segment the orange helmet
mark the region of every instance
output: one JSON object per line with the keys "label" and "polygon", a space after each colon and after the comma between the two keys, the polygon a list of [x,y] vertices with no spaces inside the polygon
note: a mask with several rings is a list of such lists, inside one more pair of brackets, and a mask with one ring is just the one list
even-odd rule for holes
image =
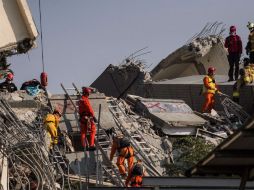
{"label": "orange helmet", "polygon": [[208,70],[208,74],[214,74],[216,69],[213,67],[209,67]]}
{"label": "orange helmet", "polygon": [[53,114],[60,114],[58,115],[62,116],[62,114],[59,108],[55,108],[53,112]]}
{"label": "orange helmet", "polygon": [[10,81],[13,80],[14,76],[12,73],[8,73],[6,77],[6,79]]}
{"label": "orange helmet", "polygon": [[84,94],[88,94],[88,96],[91,92],[91,89],[86,87],[82,87],[82,93]]}

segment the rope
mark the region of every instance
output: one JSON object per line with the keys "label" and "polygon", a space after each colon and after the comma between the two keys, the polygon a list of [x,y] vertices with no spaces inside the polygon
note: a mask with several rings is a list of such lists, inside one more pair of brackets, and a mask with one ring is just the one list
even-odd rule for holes
{"label": "rope", "polygon": [[39,0],[39,13],[40,27],[40,33],[41,47],[41,51],[42,65],[43,73],[45,70],[44,55],[43,38],[42,25],[41,7],[41,0]]}

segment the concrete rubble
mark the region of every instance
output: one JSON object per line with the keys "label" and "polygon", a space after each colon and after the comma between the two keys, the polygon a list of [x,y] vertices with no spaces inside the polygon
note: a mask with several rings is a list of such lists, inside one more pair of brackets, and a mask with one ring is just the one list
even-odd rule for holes
{"label": "concrete rubble", "polygon": [[[148,176],[181,176],[184,170],[199,160],[241,126],[248,120],[250,107],[246,113],[240,105],[232,103],[228,98],[220,98],[220,107],[216,107],[217,112],[210,114],[203,114],[199,112],[201,101],[193,101],[201,98],[199,93],[202,82],[202,78],[209,66],[216,66],[219,76],[228,72],[227,53],[223,46],[222,34],[224,30],[222,23],[215,22],[207,25],[184,45],[171,53],[148,73],[144,61],[136,58],[149,52],[141,53],[144,48],[130,55],[119,66],[109,65],[104,71],[91,85],[96,91],[91,94],[89,98],[99,122],[97,126],[98,132],[96,142],[97,151],[91,152],[85,151],[80,142],[80,127],[77,108],[80,95],[77,88],[73,94],[51,94],[42,90],[35,96],[30,96],[24,89],[13,93],[0,92],[0,175],[1,185],[4,190],[39,189],[51,190],[60,189],[83,189],[89,186],[124,186],[124,180],[120,177],[115,164],[117,157],[109,162],[109,156],[112,143],[112,137],[114,133],[120,133],[129,138],[135,151],[135,160],[142,159]],[[26,52],[35,46],[35,39],[38,34],[28,7],[26,1],[4,1],[12,4],[6,7],[0,6],[6,32],[10,35],[0,40],[0,59],[5,62],[7,56]],[[43,124],[43,117],[55,107],[59,108],[63,114],[59,127],[59,145],[49,149],[50,138]],[[16,36],[22,32],[11,33],[10,22],[23,27],[16,27],[18,31],[24,30],[24,35]],[[223,75],[219,80],[227,94],[231,93],[231,84],[222,84],[224,80]],[[7,19],[7,14],[14,14],[12,22]],[[16,16],[21,10],[22,17]]]}
{"label": "concrete rubble", "polygon": [[222,34],[225,29],[223,27],[221,23],[216,22],[211,24],[207,24],[201,31],[200,33],[196,35],[184,45],[169,55],[159,63],[156,67],[152,69],[151,74],[153,81],[163,80],[164,79],[171,79],[180,77],[184,77],[194,75],[205,75],[208,67],[213,66],[217,68],[216,73],[220,75],[227,73],[228,69],[228,65],[226,64],[227,60],[227,52],[224,48],[223,39]]}
{"label": "concrete rubble", "polygon": [[[21,92],[16,92],[12,94],[1,93],[0,113],[1,125],[1,160],[7,159],[8,166],[6,169],[9,177],[5,181],[7,182],[10,189],[22,189],[26,188],[33,189],[39,188],[48,189],[56,189],[57,183],[54,172],[54,168],[50,167],[51,163],[49,157],[48,148],[46,147],[45,132],[42,125],[40,116],[43,116],[37,113],[42,111],[43,104],[40,104],[31,98],[25,99],[26,95]],[[16,108],[12,108],[9,104],[15,105],[15,101],[17,106]],[[5,168],[7,166],[1,165]]]}
{"label": "concrete rubble", "polygon": [[[145,71],[145,64],[141,61],[137,59],[125,59],[123,64],[119,65],[120,66],[109,65],[105,70],[91,85],[93,87],[97,89],[98,89],[98,91],[103,93],[107,96],[120,97],[124,97],[127,93],[135,92],[141,87],[140,84],[151,81],[151,78],[149,73]],[[106,88],[105,84],[109,85]]]}
{"label": "concrete rubble", "polygon": [[206,122],[207,121],[195,114],[191,108],[182,100],[162,99],[151,99],[139,97],[140,96],[127,95],[126,101],[127,101],[133,104],[136,111],[145,117],[150,119],[154,122],[156,127],[162,131],[165,135],[193,135],[196,133],[196,129],[205,125]]}

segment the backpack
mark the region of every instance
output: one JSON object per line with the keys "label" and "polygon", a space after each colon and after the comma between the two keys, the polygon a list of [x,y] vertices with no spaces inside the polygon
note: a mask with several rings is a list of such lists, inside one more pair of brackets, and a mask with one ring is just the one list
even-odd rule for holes
{"label": "backpack", "polygon": [[121,138],[123,139],[119,139],[119,148],[121,149],[122,148],[129,147],[131,144],[130,140],[126,137]]}
{"label": "backpack", "polygon": [[143,166],[140,164],[135,164],[132,170],[132,175],[137,176],[142,176],[144,171],[143,170]]}
{"label": "backpack", "polygon": [[35,87],[38,86],[41,90],[42,87],[40,83],[37,79],[32,79],[34,80],[27,81],[23,83],[20,89],[21,90],[27,90],[25,89],[29,86]]}

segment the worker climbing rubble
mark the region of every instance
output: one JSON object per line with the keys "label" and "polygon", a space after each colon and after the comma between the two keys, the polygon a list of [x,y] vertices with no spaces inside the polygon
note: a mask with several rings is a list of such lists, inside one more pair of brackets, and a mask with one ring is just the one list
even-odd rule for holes
{"label": "worker climbing rubble", "polygon": [[145,168],[144,168],[142,160],[138,160],[133,166],[128,174],[128,176],[126,180],[125,185],[128,187],[130,183],[131,188],[132,187],[141,187],[142,185],[143,178],[145,175]]}
{"label": "worker climbing rubble", "polygon": [[248,41],[245,50],[246,48],[246,54],[249,55],[250,63],[254,63],[254,23],[248,22],[248,25],[247,26],[250,32],[248,37]]}
{"label": "worker climbing rubble", "polygon": [[[239,37],[236,33],[236,28],[235,26],[231,26],[230,29],[229,36],[226,38],[224,47],[228,49],[228,60],[230,68],[229,67],[228,76],[229,77],[228,81],[233,81],[238,79],[239,73],[239,63],[242,52],[242,42],[240,36]],[[233,74],[234,76],[236,78],[233,78]]]}
{"label": "worker climbing rubble", "polygon": [[125,159],[127,159],[128,167],[128,174],[133,166],[134,160],[134,151],[133,147],[132,147],[129,139],[121,134],[117,134],[113,136],[113,144],[111,150],[110,157],[110,161],[112,161],[115,153],[118,151],[118,156],[116,165],[118,166],[120,174],[124,179],[126,176]]}
{"label": "worker climbing rubble", "polygon": [[11,73],[8,73],[4,82],[0,83],[0,91],[6,91],[11,93],[17,91],[17,89],[16,85],[12,82],[14,77],[15,76]]}
{"label": "worker climbing rubble", "polygon": [[58,144],[58,132],[59,122],[62,115],[59,109],[57,108],[55,108],[53,112],[54,113],[49,113],[45,116],[44,120],[44,124],[49,136],[50,136],[50,143],[49,147],[50,149],[54,147],[54,146]]}
{"label": "worker climbing rubble", "polygon": [[[94,114],[94,112],[89,100],[89,96],[91,92],[91,89],[86,87],[82,87],[82,96],[79,102],[79,108],[80,122],[81,138],[81,142],[83,147],[90,151],[94,151],[96,149],[95,146],[94,142],[95,140],[96,129],[95,122],[97,122],[97,120]],[[87,135],[89,131],[90,136],[89,141],[89,147],[87,144]]]}
{"label": "worker climbing rubble", "polygon": [[202,110],[203,114],[205,112],[211,113],[211,111],[214,107],[215,101],[215,97],[214,97],[216,93],[221,94],[221,93],[218,89],[215,80],[215,68],[213,67],[209,67],[208,70],[208,74],[204,77],[203,82],[203,87],[202,91],[204,96],[205,96],[205,101],[203,105]]}

